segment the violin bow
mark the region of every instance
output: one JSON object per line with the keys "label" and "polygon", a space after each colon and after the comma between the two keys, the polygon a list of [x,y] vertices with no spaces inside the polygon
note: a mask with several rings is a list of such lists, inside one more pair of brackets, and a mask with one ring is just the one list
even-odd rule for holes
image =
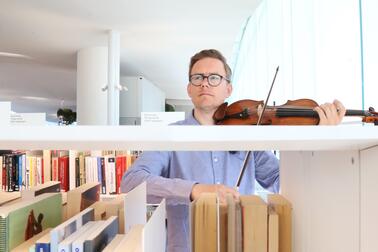
{"label": "violin bow", "polygon": [[[246,155],[243,162],[242,167],[239,174],[235,187],[238,192],[239,190],[240,184],[246,168],[251,152],[252,151],[247,151]],[[261,112],[256,125],[260,125],[261,121],[262,118],[267,106],[269,98],[270,98],[271,92],[276,79],[277,74],[279,70],[279,66],[277,66],[273,80],[269,91],[266,99],[264,105],[262,112]]]}

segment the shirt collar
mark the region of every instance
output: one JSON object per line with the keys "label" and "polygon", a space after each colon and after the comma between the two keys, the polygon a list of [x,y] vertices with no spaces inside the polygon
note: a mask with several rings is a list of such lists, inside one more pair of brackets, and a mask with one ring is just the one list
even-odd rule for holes
{"label": "shirt collar", "polygon": [[191,125],[200,125],[200,124],[196,119],[194,116],[194,108],[190,114],[189,112],[189,115],[187,119],[188,124]]}

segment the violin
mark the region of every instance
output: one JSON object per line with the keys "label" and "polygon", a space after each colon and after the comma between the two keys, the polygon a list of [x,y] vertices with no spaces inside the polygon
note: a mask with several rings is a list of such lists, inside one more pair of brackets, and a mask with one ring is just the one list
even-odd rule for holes
{"label": "violin", "polygon": [[[230,105],[226,102],[221,105],[214,113],[213,118],[217,125],[298,125],[318,125],[320,120],[317,112],[312,110],[319,105],[314,100],[308,99],[288,100],[285,104],[278,106],[264,106],[264,101],[258,101],[246,99],[235,102]],[[375,112],[374,108],[370,107],[368,111],[362,110],[346,110],[345,116],[355,116],[362,117],[362,122],[378,124],[378,112]],[[262,112],[263,116],[259,118]],[[263,106],[265,110],[262,110]]]}

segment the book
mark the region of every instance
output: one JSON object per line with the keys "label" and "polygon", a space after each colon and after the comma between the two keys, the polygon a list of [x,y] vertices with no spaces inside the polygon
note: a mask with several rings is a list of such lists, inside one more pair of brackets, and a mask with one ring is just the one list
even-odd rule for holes
{"label": "book", "polygon": [[219,251],[222,252],[227,252],[228,246],[228,209],[226,201],[225,203],[219,203],[218,223],[218,235],[217,239],[219,240]]}
{"label": "book", "polygon": [[118,217],[116,216],[111,216],[110,218],[104,221],[102,225],[101,225],[95,230],[88,235],[84,243],[84,251],[102,251],[106,246],[115,236],[118,232]]}
{"label": "book", "polygon": [[61,252],[71,252],[72,250],[72,243],[81,236],[85,234],[89,231],[94,228],[97,222],[93,221],[89,221],[84,225],[59,243],[58,246],[58,251]]}
{"label": "book", "polygon": [[51,230],[50,235],[51,236],[50,245],[51,252],[58,252],[58,244],[63,240],[81,227],[88,222],[94,220],[94,211],[92,208],[88,208],[83,211],[72,217],[60,224],[58,226]]}
{"label": "book", "polygon": [[75,180],[79,179],[79,175],[80,176],[78,171],[79,167],[77,166],[76,165],[76,159],[77,157],[77,162],[79,161],[78,158],[78,154],[76,150],[69,150],[69,172],[68,170],[69,178],[69,189],[71,190],[79,186],[78,184],[77,186],[77,181]]}
{"label": "book", "polygon": [[226,197],[227,207],[227,251],[230,252],[236,252],[236,225],[236,203],[232,195],[227,193]]}
{"label": "book", "polygon": [[268,216],[267,209],[267,205],[259,196],[253,195],[244,195],[240,197],[242,212],[243,234],[243,251],[247,252],[254,251],[267,251],[267,233],[268,235],[267,222]]}
{"label": "book", "polygon": [[107,194],[115,194],[116,192],[116,178],[115,157],[110,156],[106,156],[108,157],[105,157],[105,172]]}
{"label": "book", "polygon": [[86,232],[80,234],[77,238],[73,240],[71,247],[71,251],[80,252],[84,252],[84,246],[85,242],[90,234],[97,231],[96,230],[100,227],[103,226],[104,222],[105,221],[95,221],[93,225],[92,226],[88,228]]}
{"label": "book", "polygon": [[218,232],[218,219],[219,205],[216,193],[203,193],[198,199],[193,202],[194,206],[192,206],[193,223],[193,227],[192,232],[193,232],[192,239],[193,244],[192,246],[193,252],[217,252],[219,247]]}
{"label": "book", "polygon": [[66,192],[69,191],[69,157],[67,154],[66,156],[62,156],[58,157],[58,168],[59,170],[58,175],[58,179],[61,183],[61,190]]}
{"label": "book", "polygon": [[292,206],[290,202],[280,194],[269,194],[267,199],[269,206],[271,206],[278,215],[279,223],[279,252],[292,252]]}
{"label": "book", "polygon": [[43,165],[44,183],[51,181],[51,151],[49,150],[43,150]]}
{"label": "book", "polygon": [[[51,228],[57,226],[61,221],[62,211],[62,199],[60,193],[48,193],[35,197],[33,200],[21,201],[11,205],[0,208],[0,251],[9,251],[47,228]],[[50,210],[54,208],[54,212]]]}
{"label": "book", "polygon": [[275,211],[272,206],[269,206],[268,209],[268,252],[279,252],[279,219],[278,215]]}
{"label": "book", "polygon": [[60,182],[58,181],[50,181],[43,184],[38,185],[34,187],[27,189],[21,191],[21,196],[23,200],[33,199],[35,197],[44,193],[47,193],[60,192]]}
{"label": "book", "polygon": [[29,248],[33,246],[35,252],[35,245],[36,241],[42,237],[50,232],[51,228],[47,228],[38,234],[33,236],[33,237],[22,243],[13,249],[12,248],[12,252],[24,252],[29,251]]}
{"label": "book", "polygon": [[117,247],[121,242],[124,239],[125,235],[123,234],[116,234],[116,235],[110,243],[104,248],[103,252],[114,252]]}
{"label": "book", "polygon": [[94,202],[99,201],[100,193],[100,183],[98,182],[90,182],[92,183],[87,183],[67,192],[67,214],[68,218],[69,218],[77,214],[85,209],[94,203]]}
{"label": "book", "polygon": [[38,252],[50,252],[50,237],[51,239],[49,232],[38,239],[35,243],[35,251]]}

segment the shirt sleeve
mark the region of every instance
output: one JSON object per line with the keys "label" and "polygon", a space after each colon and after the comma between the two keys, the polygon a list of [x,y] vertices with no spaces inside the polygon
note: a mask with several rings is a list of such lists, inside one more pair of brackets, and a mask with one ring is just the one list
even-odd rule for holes
{"label": "shirt sleeve", "polygon": [[261,186],[267,190],[278,194],[280,185],[279,180],[279,162],[276,156],[272,152],[268,151],[258,151],[254,153],[255,167],[255,171],[256,179]]}
{"label": "shirt sleeve", "polygon": [[150,203],[158,203],[165,197],[167,205],[172,205],[189,204],[191,191],[193,186],[196,182],[175,178],[168,178],[170,165],[170,159],[172,152],[155,152],[145,152],[139,157],[136,160],[123,176],[121,184],[121,191],[126,192],[130,191],[138,185],[145,181],[147,182],[147,201]]}

